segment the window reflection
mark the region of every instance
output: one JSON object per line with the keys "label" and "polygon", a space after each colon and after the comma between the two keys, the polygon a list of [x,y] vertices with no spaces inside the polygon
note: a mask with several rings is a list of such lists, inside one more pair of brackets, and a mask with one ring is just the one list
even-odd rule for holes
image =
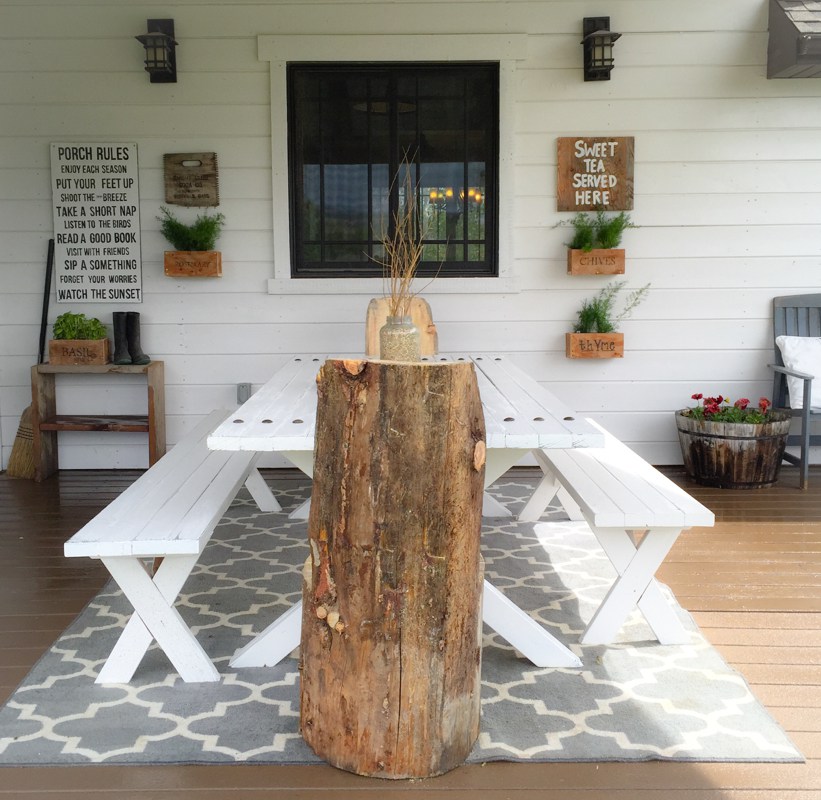
{"label": "window reflection", "polygon": [[420,274],[463,275],[496,274],[495,209],[496,156],[498,133],[498,66],[486,64],[378,67],[292,65],[289,69],[290,147],[292,191],[292,224],[296,275],[350,274],[380,274],[380,239],[389,233],[396,208],[403,202],[403,177],[391,181],[406,152],[412,163],[411,183],[416,186],[419,229],[425,245]]}

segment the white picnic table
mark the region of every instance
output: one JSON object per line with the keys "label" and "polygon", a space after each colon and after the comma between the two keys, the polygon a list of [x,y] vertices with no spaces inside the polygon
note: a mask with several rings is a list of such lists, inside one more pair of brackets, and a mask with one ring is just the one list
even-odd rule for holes
{"label": "white picnic table", "polygon": [[[470,360],[474,363],[485,420],[487,455],[484,486],[489,486],[532,450],[604,447],[604,433],[576,414],[501,353],[430,356],[423,360]],[[279,453],[310,477],[312,473],[317,401],[316,374],[328,356],[294,357],[233,414],[220,424],[206,440],[212,450],[268,452]],[[579,658],[486,580],[483,598],[483,620],[537,666],[581,666]],[[298,646],[300,637],[301,601],[283,614],[233,657],[231,666],[269,666],[277,663]],[[483,510],[485,516],[510,516],[510,512],[486,493]],[[294,514],[305,516],[304,507]]]}

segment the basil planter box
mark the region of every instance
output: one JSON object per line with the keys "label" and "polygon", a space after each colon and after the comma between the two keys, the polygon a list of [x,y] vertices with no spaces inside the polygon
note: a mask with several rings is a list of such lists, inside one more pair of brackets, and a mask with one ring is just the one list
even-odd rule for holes
{"label": "basil planter box", "polygon": [[77,366],[102,365],[110,363],[110,339],[51,339],[48,346],[49,358],[49,363],[55,365],[73,365]]}

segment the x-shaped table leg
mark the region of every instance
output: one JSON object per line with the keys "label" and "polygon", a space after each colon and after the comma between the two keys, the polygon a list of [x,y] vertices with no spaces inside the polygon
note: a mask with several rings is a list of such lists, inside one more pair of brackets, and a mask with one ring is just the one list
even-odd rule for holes
{"label": "x-shaped table leg", "polygon": [[611,528],[593,528],[596,537],[619,575],[581,637],[582,644],[606,644],[613,640],[634,607],[639,608],[661,644],[681,644],[689,641],[689,636],[655,580],[654,575],[678,537],[682,529],[668,528],[648,530],[637,548],[633,532],[627,530]]}
{"label": "x-shaped table leg", "polygon": [[537,449],[531,452],[543,471],[542,479],[519,514],[518,519],[524,522],[537,522],[555,496],[558,499],[571,521],[580,521],[584,519],[583,513],[577,504],[556,478],[542,450]]}
{"label": "x-shaped table leg", "polygon": [[198,555],[173,555],[165,557],[152,578],[141,559],[133,557],[108,557],[101,559],[134,608],[134,612],[97,677],[96,683],[126,683],[130,681],[152,641],[156,640],[184,681],[189,682],[219,681],[219,673],[176,609],[172,605],[198,559]]}
{"label": "x-shaped table leg", "polygon": [[[496,631],[533,663],[538,666],[569,667],[579,667],[583,664],[578,657],[505,596],[501,591],[485,580],[482,607],[483,621]],[[231,667],[247,667],[270,666],[277,664],[300,644],[302,604],[300,600],[234,655],[230,663]]]}

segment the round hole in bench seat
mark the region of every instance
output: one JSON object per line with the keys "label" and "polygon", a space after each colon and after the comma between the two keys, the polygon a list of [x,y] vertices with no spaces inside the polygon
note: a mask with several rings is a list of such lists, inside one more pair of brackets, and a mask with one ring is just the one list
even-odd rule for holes
{"label": "round hole in bench seat", "polygon": [[237,418],[239,419],[234,419],[233,422],[235,424],[240,424],[245,422],[243,421],[245,420]]}
{"label": "round hole in bench seat", "polygon": [[539,416],[533,418],[533,421],[544,421],[544,418]]}
{"label": "round hole in bench seat", "polygon": [[263,419],[262,422],[264,424],[272,424],[272,420],[270,419]]}
{"label": "round hole in bench seat", "polygon": [[510,422],[515,421],[515,418],[511,417],[507,417],[503,419],[506,422]]}
{"label": "round hole in bench seat", "polygon": [[567,416],[563,418],[563,420],[568,421],[574,421],[575,419],[575,417],[571,416]]}
{"label": "round hole in bench seat", "polygon": [[304,420],[298,418],[291,421],[294,424],[304,424]]}

